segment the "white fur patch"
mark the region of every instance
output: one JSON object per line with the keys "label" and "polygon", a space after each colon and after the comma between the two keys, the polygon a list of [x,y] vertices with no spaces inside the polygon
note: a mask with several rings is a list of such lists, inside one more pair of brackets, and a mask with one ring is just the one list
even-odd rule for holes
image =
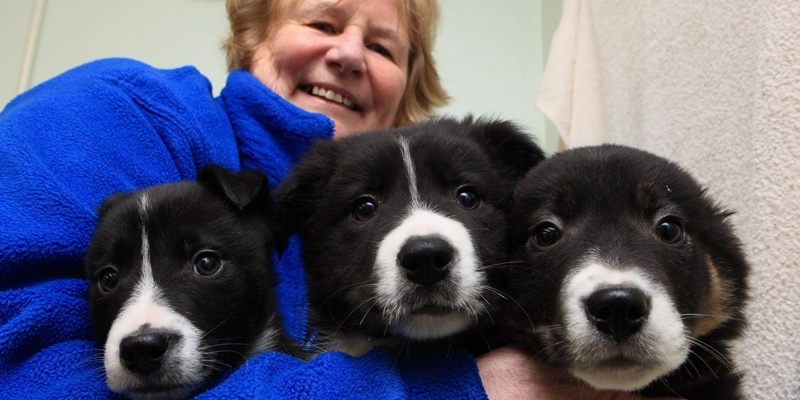
{"label": "white fur patch", "polygon": [[[455,220],[426,209],[413,209],[405,219],[380,242],[374,269],[378,283],[377,287],[378,303],[382,308],[385,317],[390,323],[390,331],[417,340],[441,338],[459,332],[468,326],[476,315],[482,312],[485,306],[481,301],[480,293],[486,280],[479,270],[479,263],[469,232],[464,225]],[[398,265],[398,254],[407,240],[412,237],[435,235],[449,242],[454,250],[454,255],[449,275],[437,285],[447,285],[448,296],[432,296],[430,305],[456,309],[460,312],[451,312],[440,315],[420,314],[413,314],[415,305],[411,299],[417,296],[417,285],[407,279],[402,267]]]}
{"label": "white fur patch", "polygon": [[392,327],[391,331],[402,336],[417,340],[435,339],[449,336],[457,333],[469,326],[473,318],[462,312],[457,312],[453,311],[440,315],[431,315],[427,314],[411,315]]}
{"label": "white fur patch", "polygon": [[[561,293],[561,300],[565,313],[567,350],[575,362],[571,370],[573,374],[599,389],[634,390],[642,388],[658,377],[679,367],[688,356],[689,344],[685,335],[685,328],[671,298],[664,288],[652,280],[640,269],[635,267],[623,269],[611,266],[601,261],[591,260],[567,278]],[[598,330],[588,318],[583,303],[595,290],[610,286],[638,288],[650,299],[650,313],[640,330],[621,344],[610,339]],[[612,363],[621,359],[626,360],[625,367]]]}
{"label": "white fur patch", "polygon": [[420,200],[415,170],[408,143],[405,138],[400,138],[399,143],[409,185],[409,192],[411,200],[410,207],[411,209],[422,207]]}

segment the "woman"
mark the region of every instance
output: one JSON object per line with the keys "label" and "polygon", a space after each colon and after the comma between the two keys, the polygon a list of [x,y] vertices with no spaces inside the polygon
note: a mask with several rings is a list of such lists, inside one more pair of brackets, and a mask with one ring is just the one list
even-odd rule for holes
{"label": "woman", "polygon": [[[227,6],[233,32],[226,46],[231,74],[218,99],[211,96],[209,81],[191,67],[162,71],[131,60],[104,60],[81,66],[28,91],[9,103],[0,115],[0,307],[0,392],[8,397],[108,397],[101,364],[92,339],[81,262],[103,198],[111,194],[179,180],[193,180],[197,169],[211,163],[234,169],[260,169],[268,175],[271,186],[276,186],[314,141],[344,136],[366,130],[404,125],[425,119],[433,109],[448,101],[430,57],[438,11],[434,0],[228,0]],[[383,348],[356,359],[337,353],[325,354],[308,363],[277,353],[260,354],[202,395],[277,398],[400,398],[404,397],[485,398],[482,376],[491,395],[501,398],[505,390],[532,390],[532,364],[527,357],[508,348],[483,358],[477,363],[464,351],[412,360],[401,359]],[[292,242],[277,266],[282,313],[289,334],[299,341],[304,335],[304,286],[298,243]]]}
{"label": "woman", "polygon": [[[225,46],[230,70],[248,70],[271,89],[293,104],[308,111],[323,113],[335,121],[337,137],[364,130],[421,122],[434,109],[445,104],[449,100],[440,82],[431,53],[438,19],[438,10],[436,1],[391,2],[349,2],[317,1],[299,2],[290,0],[250,1],[227,1],[232,28],[232,34]],[[327,101],[315,101],[307,95],[316,83],[332,91],[343,90],[344,99],[345,107],[336,106]],[[342,20],[351,15],[347,27]]]}

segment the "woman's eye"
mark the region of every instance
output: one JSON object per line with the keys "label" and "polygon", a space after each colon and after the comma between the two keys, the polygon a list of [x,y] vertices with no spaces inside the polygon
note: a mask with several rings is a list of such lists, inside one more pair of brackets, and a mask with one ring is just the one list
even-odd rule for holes
{"label": "woman's eye", "polygon": [[375,44],[368,46],[369,49],[390,60],[394,60],[391,52],[385,47],[381,45]]}
{"label": "woman's eye", "polygon": [[684,236],[684,230],[681,224],[673,217],[665,217],[656,225],[656,233],[659,238],[666,243],[673,244],[679,242]]}
{"label": "woman's eye", "polygon": [[463,187],[457,190],[456,196],[458,203],[463,207],[470,210],[475,209],[481,204],[481,200],[475,192],[471,187]]}
{"label": "woman's eye", "polygon": [[561,231],[552,222],[543,222],[536,225],[531,232],[531,237],[536,244],[542,247],[548,247],[556,244],[561,238]]}
{"label": "woman's eye", "polygon": [[351,213],[352,217],[357,220],[361,221],[365,221],[371,218],[376,214],[377,208],[377,203],[373,197],[367,196],[362,196],[356,200],[353,206]]}
{"label": "woman's eye", "polygon": [[114,290],[118,283],[119,279],[119,275],[116,269],[110,267],[103,269],[100,273],[98,281],[98,287],[101,292],[106,294]]}
{"label": "woman's eye", "polygon": [[219,272],[222,267],[222,262],[218,254],[212,251],[202,251],[196,255],[192,265],[195,273],[201,276],[208,277],[214,275]]}
{"label": "woman's eye", "polygon": [[323,22],[314,22],[307,25],[310,27],[319,31],[329,33],[335,33],[335,30],[331,24]]}

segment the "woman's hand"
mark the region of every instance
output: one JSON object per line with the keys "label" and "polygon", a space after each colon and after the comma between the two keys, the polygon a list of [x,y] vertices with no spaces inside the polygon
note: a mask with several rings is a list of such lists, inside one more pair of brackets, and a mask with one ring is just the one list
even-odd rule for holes
{"label": "woman's hand", "polygon": [[542,365],[527,353],[514,347],[503,347],[476,358],[479,373],[485,389],[490,400],[523,399],[552,400],[584,400],[588,399],[599,400],[631,400],[642,399],[642,397],[631,393],[595,389],[583,382],[566,373],[549,369]]}

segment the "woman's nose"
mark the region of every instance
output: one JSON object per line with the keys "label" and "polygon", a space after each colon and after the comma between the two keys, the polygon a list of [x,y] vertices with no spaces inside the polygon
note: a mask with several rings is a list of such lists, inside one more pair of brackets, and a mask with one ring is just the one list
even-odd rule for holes
{"label": "woman's nose", "polygon": [[365,72],[366,66],[364,57],[365,53],[364,39],[360,29],[354,27],[346,29],[334,38],[332,47],[328,51],[325,58],[327,63],[344,74],[359,74]]}

